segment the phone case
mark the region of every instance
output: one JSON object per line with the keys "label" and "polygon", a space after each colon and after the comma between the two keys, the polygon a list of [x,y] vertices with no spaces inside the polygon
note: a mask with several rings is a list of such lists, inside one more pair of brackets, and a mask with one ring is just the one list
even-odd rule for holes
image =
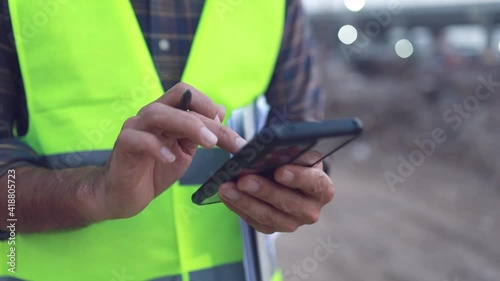
{"label": "phone case", "polygon": [[[254,173],[271,178],[276,168],[291,163],[306,166],[313,166],[350,142],[362,132],[362,122],[357,118],[349,118],[351,119],[330,120],[319,122],[306,122],[294,123],[263,128],[250,142],[216,171],[192,196],[192,202],[198,205],[204,205],[220,202],[218,191],[219,186],[225,182],[234,181],[239,177],[246,174]],[[342,137],[347,137],[332,149],[328,148],[329,142]],[[319,152],[311,149],[322,141],[327,141],[322,146],[326,147],[324,152]]]}

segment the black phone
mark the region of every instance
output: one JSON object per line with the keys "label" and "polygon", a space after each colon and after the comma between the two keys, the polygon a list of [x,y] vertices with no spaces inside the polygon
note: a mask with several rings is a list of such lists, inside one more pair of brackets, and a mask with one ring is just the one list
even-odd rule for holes
{"label": "black phone", "polygon": [[362,133],[362,123],[357,117],[348,119],[330,120],[318,122],[302,122],[271,126],[263,128],[252,140],[230,159],[219,168],[192,196],[192,202],[198,205],[204,205],[221,202],[218,193],[219,186],[225,182],[234,181],[239,177],[248,174],[259,174],[271,178],[278,167],[288,164],[307,166],[313,166],[346,145]]}

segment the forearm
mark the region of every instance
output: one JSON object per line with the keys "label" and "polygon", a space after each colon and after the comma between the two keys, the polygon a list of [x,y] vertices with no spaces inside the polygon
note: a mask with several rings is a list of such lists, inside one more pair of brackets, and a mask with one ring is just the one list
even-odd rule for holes
{"label": "forearm", "polygon": [[9,176],[12,172],[4,174],[0,180],[0,229],[6,231],[6,219],[13,217],[9,214],[8,185],[15,185],[15,203],[10,206],[14,206],[13,213],[16,219],[16,232],[25,233],[31,233],[53,231],[80,228],[105,219],[99,207],[96,198],[100,198],[98,194],[102,189],[98,186],[102,184],[102,169],[97,167],[89,167],[60,170],[50,170],[33,166],[14,168],[15,177]]}

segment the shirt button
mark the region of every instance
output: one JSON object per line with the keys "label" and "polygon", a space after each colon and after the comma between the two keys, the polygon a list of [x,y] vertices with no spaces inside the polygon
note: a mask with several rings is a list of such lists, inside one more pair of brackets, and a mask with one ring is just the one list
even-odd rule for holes
{"label": "shirt button", "polygon": [[161,51],[165,51],[165,52],[169,50],[170,46],[170,44],[168,40],[166,39],[162,39],[160,40],[159,41],[159,48]]}

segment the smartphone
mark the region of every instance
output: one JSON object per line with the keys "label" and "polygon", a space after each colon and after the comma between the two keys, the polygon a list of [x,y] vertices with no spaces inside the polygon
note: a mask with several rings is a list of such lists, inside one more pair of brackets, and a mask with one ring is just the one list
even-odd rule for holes
{"label": "smartphone", "polygon": [[251,174],[258,174],[266,177],[273,178],[274,171],[279,167],[287,164],[291,164],[311,167],[346,145],[362,133],[362,122],[357,118],[348,118],[350,119],[329,120],[318,122],[303,122],[272,126],[263,128],[252,140],[230,159],[221,166],[192,196],[192,202],[198,205],[206,205],[221,202],[218,192],[219,186],[226,182],[233,181],[244,175]]}

